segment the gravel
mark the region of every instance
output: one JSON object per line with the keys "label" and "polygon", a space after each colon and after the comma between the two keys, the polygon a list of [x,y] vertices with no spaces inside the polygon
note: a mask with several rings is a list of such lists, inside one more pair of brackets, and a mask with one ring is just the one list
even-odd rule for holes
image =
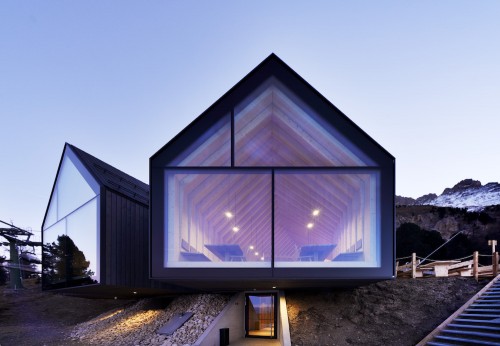
{"label": "gravel", "polygon": [[[91,320],[77,325],[71,334],[71,339],[90,345],[140,345],[163,346],[185,346],[192,345],[210,325],[231,298],[227,295],[202,294],[182,296],[175,299],[165,308],[157,308],[157,299],[144,299],[127,308],[118,309],[102,314]],[[188,312],[189,310],[195,314],[186,323],[169,336],[157,334],[157,331],[164,325],[177,313]]]}

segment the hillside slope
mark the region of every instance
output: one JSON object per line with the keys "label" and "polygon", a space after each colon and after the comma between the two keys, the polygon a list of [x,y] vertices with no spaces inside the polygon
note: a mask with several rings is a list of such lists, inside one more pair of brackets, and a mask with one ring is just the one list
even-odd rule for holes
{"label": "hillside slope", "polygon": [[407,346],[414,345],[422,339],[477,292],[483,285],[470,278],[453,277],[453,278],[405,279],[382,282],[353,289],[320,291],[299,291],[287,292],[287,304],[291,330],[292,344],[299,346],[318,345],[329,346],[368,345]]}
{"label": "hillside slope", "polygon": [[[484,282],[478,284],[472,278],[450,278],[406,279],[393,280],[351,289],[330,289],[286,292],[293,345],[396,345],[400,346],[413,345],[420,340],[473,295],[483,286]],[[115,311],[117,308],[129,310],[135,308],[128,301],[78,298],[43,292],[35,285],[28,289],[13,293],[0,286],[0,345],[88,345],[88,340],[82,341],[71,340],[70,333],[80,329],[74,327],[78,324],[108,310]],[[158,304],[149,303],[148,311],[156,311],[160,308],[165,308],[169,301],[159,297]],[[109,318],[92,319],[94,325],[101,322],[103,326],[110,323]],[[100,339],[100,345],[115,345],[117,343]],[[158,344],[158,340],[153,340],[157,335],[153,332],[151,344]],[[143,334],[137,341],[145,338]]]}

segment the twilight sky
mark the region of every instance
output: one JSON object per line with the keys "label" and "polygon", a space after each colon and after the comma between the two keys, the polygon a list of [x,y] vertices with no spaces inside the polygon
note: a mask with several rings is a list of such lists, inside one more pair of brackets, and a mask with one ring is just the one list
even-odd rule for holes
{"label": "twilight sky", "polygon": [[500,1],[227,1],[6,1],[0,3],[0,219],[36,231],[40,229],[64,143],[68,142],[144,182],[148,182],[148,159],[152,155],[270,54],[276,54],[372,137],[396,157],[396,191],[398,195],[416,197],[432,192],[439,194],[464,178],[473,178],[485,183],[500,180]]}

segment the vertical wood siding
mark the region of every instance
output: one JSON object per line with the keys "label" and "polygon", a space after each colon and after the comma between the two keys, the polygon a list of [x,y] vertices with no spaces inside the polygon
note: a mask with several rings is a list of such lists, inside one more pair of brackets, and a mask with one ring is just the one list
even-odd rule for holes
{"label": "vertical wood siding", "polygon": [[148,256],[148,208],[112,191],[106,190],[105,197],[106,211],[105,218],[105,244],[101,245],[105,247],[105,279],[104,284],[109,285],[124,286],[137,288],[141,287],[148,288],[153,286],[149,279]]}

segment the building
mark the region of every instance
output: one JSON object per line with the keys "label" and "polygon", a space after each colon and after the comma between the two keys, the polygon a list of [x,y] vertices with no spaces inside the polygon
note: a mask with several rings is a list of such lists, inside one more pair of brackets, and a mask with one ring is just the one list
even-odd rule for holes
{"label": "building", "polygon": [[395,160],[392,156],[273,53],[173,139],[150,158],[150,187],[75,147],[69,144],[65,145],[43,223],[43,289],[60,289],[80,295],[119,296],[169,294],[192,291],[243,291],[226,306],[224,314],[205,331],[202,344],[215,344],[218,339],[227,341],[222,332],[230,327],[232,340],[241,337],[279,338],[282,345],[289,342],[284,296],[278,289],[350,286],[394,278],[395,244],[394,222]]}
{"label": "building", "polygon": [[395,254],[394,224],[395,160],[392,156],[273,53],[174,138],[150,158],[151,207],[150,212],[151,251],[150,262],[152,279],[194,289],[223,290],[240,290],[351,285],[393,278]]}
{"label": "building", "polygon": [[149,186],[70,144],[66,144],[63,151],[42,226],[42,283],[44,289],[61,289],[81,295],[116,296],[122,297],[162,292],[161,288],[176,292],[176,288],[150,280],[148,265]]}

